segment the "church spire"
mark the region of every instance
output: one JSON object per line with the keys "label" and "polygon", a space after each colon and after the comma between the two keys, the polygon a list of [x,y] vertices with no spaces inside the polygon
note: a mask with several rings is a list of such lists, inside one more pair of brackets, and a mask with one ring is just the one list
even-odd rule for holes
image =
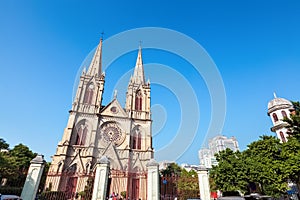
{"label": "church spire", "polygon": [[142,58],[142,49],[140,44],[138,54],[135,67],[133,76],[132,79],[133,77],[133,82],[136,84],[140,84],[144,85],[145,84],[144,71],[143,63]]}
{"label": "church spire", "polygon": [[95,53],[88,69],[88,70],[87,74],[92,76],[95,75],[100,76],[102,73],[102,44],[103,38],[101,37],[100,41]]}

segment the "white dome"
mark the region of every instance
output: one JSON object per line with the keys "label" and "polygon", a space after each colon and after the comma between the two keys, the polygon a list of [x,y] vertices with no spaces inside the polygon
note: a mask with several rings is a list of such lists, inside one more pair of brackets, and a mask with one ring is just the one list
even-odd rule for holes
{"label": "white dome", "polygon": [[269,102],[268,105],[268,113],[270,113],[276,110],[288,108],[293,108],[293,104],[289,101],[283,98],[275,98]]}

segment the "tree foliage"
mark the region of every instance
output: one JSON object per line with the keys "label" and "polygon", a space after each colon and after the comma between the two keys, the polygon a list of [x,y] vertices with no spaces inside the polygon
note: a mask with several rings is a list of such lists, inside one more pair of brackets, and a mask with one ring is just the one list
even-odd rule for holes
{"label": "tree foliage", "polygon": [[0,150],[8,150],[9,146],[9,144],[7,144],[5,140],[2,138],[0,138]]}
{"label": "tree foliage", "polygon": [[14,186],[18,186],[18,187],[23,185],[25,180],[28,168],[29,168],[30,162],[37,154],[32,152],[28,147],[22,144],[18,144],[12,149],[10,151],[9,146],[5,141],[4,139],[0,139],[0,141],[1,149],[5,149],[7,151],[1,151],[0,154],[0,181],[5,179],[7,181],[5,185]]}
{"label": "tree foliage", "polygon": [[187,171],[186,169],[182,169],[180,177],[180,179],[178,179],[178,189],[181,190],[185,190],[183,191],[189,190],[194,191],[199,189],[198,181],[198,177],[197,172],[196,172],[193,170]]}
{"label": "tree foliage", "polygon": [[287,182],[291,181],[300,184],[300,170],[299,166],[300,160],[300,102],[293,102],[294,109],[291,113],[290,118],[285,118],[284,121],[287,122],[288,134],[289,134],[288,141],[284,143],[280,143],[280,140],[271,136],[261,136],[259,140],[251,143],[245,151],[241,152],[233,152],[228,150],[221,152],[217,155],[217,161],[220,163],[211,170],[210,177],[213,179],[214,187],[220,190],[239,190],[243,191],[251,189],[249,186],[255,184],[260,186],[258,189],[263,193],[277,197],[284,193],[288,190]]}
{"label": "tree foliage", "polygon": [[234,152],[229,149],[227,149],[223,151],[216,155],[216,159],[219,164],[218,165],[213,167],[210,173],[210,177],[213,179],[215,184],[216,184],[217,188],[223,191],[233,191],[235,190],[246,191],[247,180],[246,173],[244,169],[245,167],[245,163],[243,162],[242,155],[240,152]]}
{"label": "tree foliage", "polygon": [[198,176],[197,172],[193,170],[187,171],[186,169],[182,168],[175,163],[171,163],[168,167],[160,172],[162,176],[162,179],[167,181],[166,184],[162,183],[162,194],[169,193],[169,194],[174,192],[178,195],[178,199],[181,200],[191,198],[198,198],[199,196],[199,191]]}
{"label": "tree foliage", "polygon": [[282,145],[280,142],[280,140],[272,136],[261,136],[259,140],[252,143],[248,145],[248,149],[244,151],[246,167],[250,180],[248,181],[259,183],[261,192],[270,195],[274,196],[278,196],[283,193],[287,190],[287,178],[286,173],[283,169],[284,162],[281,155],[282,151]]}
{"label": "tree foliage", "polygon": [[300,161],[300,143],[298,140],[298,139],[291,137],[290,136],[288,142],[282,144],[282,153],[281,151],[282,160],[284,161],[283,170],[283,171],[287,172],[287,178],[291,181],[296,183],[300,183],[300,169],[299,165]]}
{"label": "tree foliage", "polygon": [[283,151],[282,155],[284,160],[286,160],[285,170],[289,172],[289,180],[290,180],[299,184],[300,182],[300,171],[299,166],[295,165],[295,163],[300,163],[300,103],[299,101],[297,102],[292,102],[294,109],[295,110],[291,112],[290,118],[286,118],[284,119],[288,124],[288,132],[289,136],[288,138],[288,142],[283,144]]}
{"label": "tree foliage", "polygon": [[300,102],[292,102],[292,103],[294,107],[294,111],[291,113],[290,118],[285,118],[284,121],[286,121],[288,123],[289,135],[295,138],[300,142]]}
{"label": "tree foliage", "polygon": [[23,171],[29,168],[30,162],[37,154],[32,152],[28,147],[22,144],[18,144],[9,152],[11,157],[15,158],[15,160],[17,164],[18,169],[21,171]]}
{"label": "tree foliage", "polygon": [[5,152],[0,152],[0,180],[2,180],[2,178],[17,177],[18,173],[17,172],[17,167],[14,158],[10,157],[9,153]]}
{"label": "tree foliage", "polygon": [[[261,136],[259,140],[251,143],[245,151],[241,152],[234,152],[228,149],[217,154],[216,157],[218,165],[213,167],[210,173],[210,176],[218,189],[224,191],[240,190],[242,192],[248,192],[251,190],[276,197],[280,196],[286,192],[288,188],[287,182],[291,180],[299,182],[299,175],[300,169],[298,165],[300,162],[300,144],[296,138],[289,138],[288,142],[284,143],[280,143],[280,140],[272,136]],[[260,186],[255,188],[249,188],[255,184]]]}
{"label": "tree foliage", "polygon": [[161,170],[161,174],[164,176],[179,176],[181,174],[181,170],[182,170],[180,166],[179,165],[175,163],[173,163],[169,164],[166,168],[166,169]]}

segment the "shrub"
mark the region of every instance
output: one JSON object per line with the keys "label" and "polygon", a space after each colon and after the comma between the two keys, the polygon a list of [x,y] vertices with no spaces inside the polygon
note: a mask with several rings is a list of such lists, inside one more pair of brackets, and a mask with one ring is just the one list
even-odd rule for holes
{"label": "shrub", "polygon": [[0,194],[7,194],[16,195],[20,196],[22,191],[22,187],[12,187],[6,186],[4,187],[0,187]]}
{"label": "shrub", "polygon": [[64,191],[48,191],[41,193],[41,194],[39,198],[39,200],[49,200],[53,199],[58,200],[67,200],[67,199],[66,195]]}

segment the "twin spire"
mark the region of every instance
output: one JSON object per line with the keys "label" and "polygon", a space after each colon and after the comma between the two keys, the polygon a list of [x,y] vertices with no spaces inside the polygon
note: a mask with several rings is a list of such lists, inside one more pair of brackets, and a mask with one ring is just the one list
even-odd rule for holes
{"label": "twin spire", "polygon": [[143,63],[142,58],[142,51],[141,46],[140,44],[138,54],[135,67],[134,72],[132,79],[133,82],[137,84],[141,84],[143,85],[145,84],[144,71]]}
{"label": "twin spire", "polygon": [[[101,37],[100,41],[89,67],[88,70],[87,74],[92,76],[95,75],[100,76],[102,73],[102,48],[103,38]],[[140,44],[138,54],[135,67],[133,77],[132,75],[131,82],[132,82],[139,85],[140,84],[144,85],[145,83],[144,69],[143,65],[142,54],[142,49]]]}
{"label": "twin spire", "polygon": [[102,73],[102,46],[103,38],[101,37],[100,41],[93,58],[88,69],[88,70],[87,74],[93,76],[91,75],[95,75],[100,76]]}

